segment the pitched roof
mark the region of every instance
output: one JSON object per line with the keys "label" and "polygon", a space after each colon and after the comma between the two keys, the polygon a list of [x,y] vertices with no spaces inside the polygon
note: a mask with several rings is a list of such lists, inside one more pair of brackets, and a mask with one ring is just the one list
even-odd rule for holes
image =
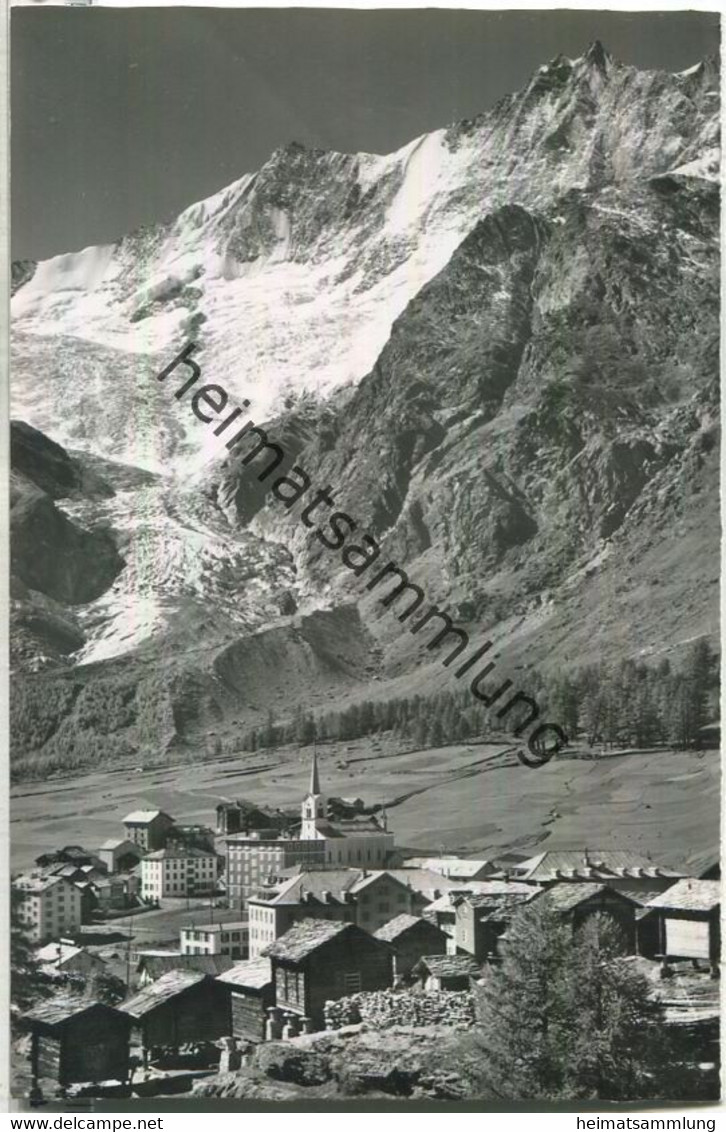
{"label": "pitched roof", "polygon": [[381,947],[387,946],[383,941],[375,940],[373,936],[356,925],[349,922],[305,919],[299,921],[282,936],[264,949],[262,955],[295,962],[300,962],[335,938],[345,934],[361,940],[365,939],[374,942]]}
{"label": "pitched roof", "polygon": [[68,960],[80,954],[84,953],[84,949],[78,946],[59,943],[49,943],[39,949],[35,954],[36,959],[42,963],[64,963]]}
{"label": "pitched roof", "polygon": [[170,815],[158,809],[152,810],[139,810],[131,812],[123,819],[123,823],[140,824],[147,824],[154,820],[157,816],[163,816],[171,820]]}
{"label": "pitched roof", "polygon": [[447,891],[440,896],[435,900],[425,906],[424,911],[428,913],[455,912],[455,905],[454,901],[457,900],[457,894],[452,891]]}
{"label": "pitched roof", "polygon": [[651,887],[645,888],[635,885],[629,885],[626,883],[619,882],[616,884],[612,883],[608,883],[607,887],[629,898],[642,909],[647,906],[654,897],[660,894],[662,888],[658,887]]}
{"label": "pitched roof", "polygon": [[424,966],[431,975],[438,977],[458,977],[470,975],[478,975],[480,971],[480,966],[473,957],[466,955],[435,955],[421,957],[414,969]]}
{"label": "pitched roof", "polygon": [[490,894],[469,894],[459,897],[454,897],[454,901],[457,906],[464,903],[474,908],[480,921],[501,919],[502,915],[513,913],[515,909],[529,902],[539,895],[540,889],[534,889],[529,892],[505,892]]}
{"label": "pitched roof", "polygon": [[[607,884],[597,883],[579,882],[581,883],[559,884],[548,890],[542,898],[557,912],[567,913],[586,901],[604,893],[615,893]],[[625,901],[630,901],[634,903],[629,896],[623,893],[617,893]]]}
{"label": "pitched roof", "polygon": [[100,850],[111,850],[116,849],[122,846],[127,845],[140,853],[142,852],[135,843],[126,838],[112,838],[107,840],[100,846]]}
{"label": "pitched roof", "polygon": [[251,959],[236,964],[228,970],[218,976],[218,981],[243,988],[260,989],[272,983],[272,972],[270,959],[266,957]]}
{"label": "pitched roof", "polygon": [[[463,883],[451,879],[433,870],[414,868],[391,868],[386,870],[391,875],[400,880],[414,891],[434,898],[434,892],[441,893],[450,890],[463,887]],[[472,885],[482,883],[471,881]]]}
{"label": "pitched roof", "polygon": [[306,919],[298,922],[287,932],[263,950],[262,955],[298,962],[302,960],[319,948],[352,926],[347,922]]}
{"label": "pitched roof", "polygon": [[322,902],[323,894],[327,894],[326,903],[343,903],[343,892],[355,895],[385,875],[390,875],[394,882],[401,884],[401,880],[388,870],[371,870],[356,868],[341,868],[339,869],[322,869],[299,872],[270,888],[268,895],[252,898],[275,904],[297,904],[308,898]]}
{"label": "pitched roof", "polygon": [[[513,880],[498,880],[477,881],[476,888],[472,887],[471,891],[460,890],[460,896],[474,905],[476,901],[483,902],[509,896],[520,896],[532,898],[543,890],[540,886]],[[454,891],[454,896],[458,895]]]}
{"label": "pitched roof", "polygon": [[424,910],[428,913],[453,912],[458,904],[465,900],[473,907],[482,907],[511,898],[521,901],[532,899],[542,891],[541,886],[512,880],[490,880],[453,884],[440,897],[428,904]]}
{"label": "pitched roof", "polygon": [[120,1004],[118,1009],[136,1018],[143,1017],[174,997],[208,978],[204,973],[193,970],[173,969],[145,987],[125,1002]]}
{"label": "pitched roof", "polygon": [[650,901],[648,907],[677,910],[709,912],[719,907],[721,898],[721,882],[716,880],[706,880],[686,878],[679,881]]}
{"label": "pitched roof", "polygon": [[39,893],[44,891],[57,884],[70,883],[67,879],[58,875],[31,875],[18,876],[13,882],[13,886],[23,891],[30,893]]}
{"label": "pitched roof", "polygon": [[482,859],[478,860],[454,857],[415,857],[406,859],[404,863],[406,867],[425,869],[434,871],[446,876],[471,877],[483,869],[488,868],[493,872],[497,871],[496,867],[488,860]]}
{"label": "pitched roof", "polygon": [[384,876],[388,876],[396,884],[404,888],[407,886],[396,876],[386,870],[376,870],[372,872],[367,871],[363,872],[351,887],[351,893],[356,894],[369,886],[373,883],[379,880]]}
{"label": "pitched roof", "polygon": [[113,1007],[76,996],[64,996],[40,1003],[24,1014],[23,1018],[50,1026],[62,1024],[72,1018],[91,1010],[107,1012],[108,1016],[123,1017],[120,1013],[120,1007]]}
{"label": "pitched roof", "polygon": [[605,850],[569,849],[543,852],[520,863],[512,868],[512,875],[523,879],[541,881],[576,879],[600,880],[616,877],[629,878],[682,877],[682,873],[663,865],[656,865],[649,857],[627,850]]}
{"label": "pitched roof", "polygon": [[423,924],[428,930],[440,931],[431,922],[417,916],[406,913],[402,913],[392,919],[377,930],[374,934],[376,938],[388,942],[398,939],[408,931]]}
{"label": "pitched roof", "polygon": [[157,955],[140,955],[137,965],[137,971],[143,968],[154,981],[173,971],[188,971],[195,972],[216,977],[230,969],[234,961],[226,955]]}

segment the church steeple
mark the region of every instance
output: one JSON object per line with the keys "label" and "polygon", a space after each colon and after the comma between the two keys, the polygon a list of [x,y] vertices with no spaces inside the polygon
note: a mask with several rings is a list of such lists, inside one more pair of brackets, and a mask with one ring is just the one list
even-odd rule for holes
{"label": "church steeple", "polygon": [[318,773],[317,752],[316,748],[314,745],[311,769],[309,793],[315,795],[320,794],[319,771]]}
{"label": "church steeple", "polygon": [[302,840],[316,839],[322,836],[318,828],[318,822],[326,820],[327,814],[327,798],[321,791],[316,748],[314,746],[310,774],[310,781],[309,790],[303,801],[301,811],[301,835]]}

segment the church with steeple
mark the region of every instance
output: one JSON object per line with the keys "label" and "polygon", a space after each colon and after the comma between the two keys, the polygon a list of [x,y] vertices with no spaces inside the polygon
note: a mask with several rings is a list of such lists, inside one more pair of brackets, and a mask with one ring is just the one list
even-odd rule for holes
{"label": "church with steeple", "polygon": [[327,821],[327,797],[321,792],[317,756],[317,750],[314,748],[311,768],[309,789],[302,803],[301,822],[301,840],[317,839],[325,834],[319,832],[318,823]]}
{"label": "church with steeple", "polygon": [[310,769],[309,788],[302,802],[300,841],[325,841],[324,855],[326,866],[347,867],[366,867],[378,869],[391,864],[394,851],[394,835],[387,830],[387,821],[380,822],[374,814],[356,818],[332,820],[328,814],[328,798],[321,788],[317,752],[314,748]]}

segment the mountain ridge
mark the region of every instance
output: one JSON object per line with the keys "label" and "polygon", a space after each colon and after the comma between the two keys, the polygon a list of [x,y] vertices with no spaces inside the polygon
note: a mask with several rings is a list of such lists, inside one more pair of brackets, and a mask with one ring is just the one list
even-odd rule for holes
{"label": "mountain ridge", "polygon": [[[19,266],[13,306],[14,412],[89,462],[103,457],[114,493],[104,499],[58,498],[57,507],[87,531],[100,522],[113,533],[125,566],[102,596],[71,609],[84,646],[19,659],[34,687],[63,686],[50,735],[34,729],[20,695],[19,758],[63,760],[83,726],[86,696],[102,698],[103,672],[121,672],[122,696],[117,730],[97,742],[100,759],[123,750],[193,745],[210,725],[262,717],[280,690],[248,698],[223,656],[262,647],[288,659],[293,698],[304,705],[341,692],[318,630],[300,647],[300,624],[331,624],[352,642],[345,696],[388,688],[437,688],[441,671],[391,616],[266,496],[249,468],[204,442],[211,436],[154,378],[188,339],[197,341],[204,381],[220,381],[312,473],[331,484],[382,547],[473,633],[493,633],[498,651],[514,666],[573,666],[587,657],[662,655],[698,634],[716,637],[718,421],[718,73],[707,60],[683,73],[643,72],[616,62],[598,43],[576,61],[558,57],[535,72],[525,87],[475,118],[420,137],[389,156],[331,154],[291,144],[275,151],[266,165],[163,224],[108,246],[55,258],[32,273]],[[213,659],[196,669],[192,646],[202,635]],[[680,541],[686,531],[696,554],[685,554]]]}

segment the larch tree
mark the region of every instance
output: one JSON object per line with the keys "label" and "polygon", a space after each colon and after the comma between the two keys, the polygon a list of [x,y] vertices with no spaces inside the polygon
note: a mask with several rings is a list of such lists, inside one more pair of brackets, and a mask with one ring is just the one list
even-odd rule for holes
{"label": "larch tree", "polygon": [[479,1031],[483,1060],[483,1082],[487,1094],[505,1100],[526,1100],[641,1099],[660,1095],[666,1040],[661,1006],[652,999],[647,981],[623,955],[620,935],[598,917],[577,931],[540,898],[515,914],[507,934],[506,953],[500,966],[488,968],[480,992]]}

